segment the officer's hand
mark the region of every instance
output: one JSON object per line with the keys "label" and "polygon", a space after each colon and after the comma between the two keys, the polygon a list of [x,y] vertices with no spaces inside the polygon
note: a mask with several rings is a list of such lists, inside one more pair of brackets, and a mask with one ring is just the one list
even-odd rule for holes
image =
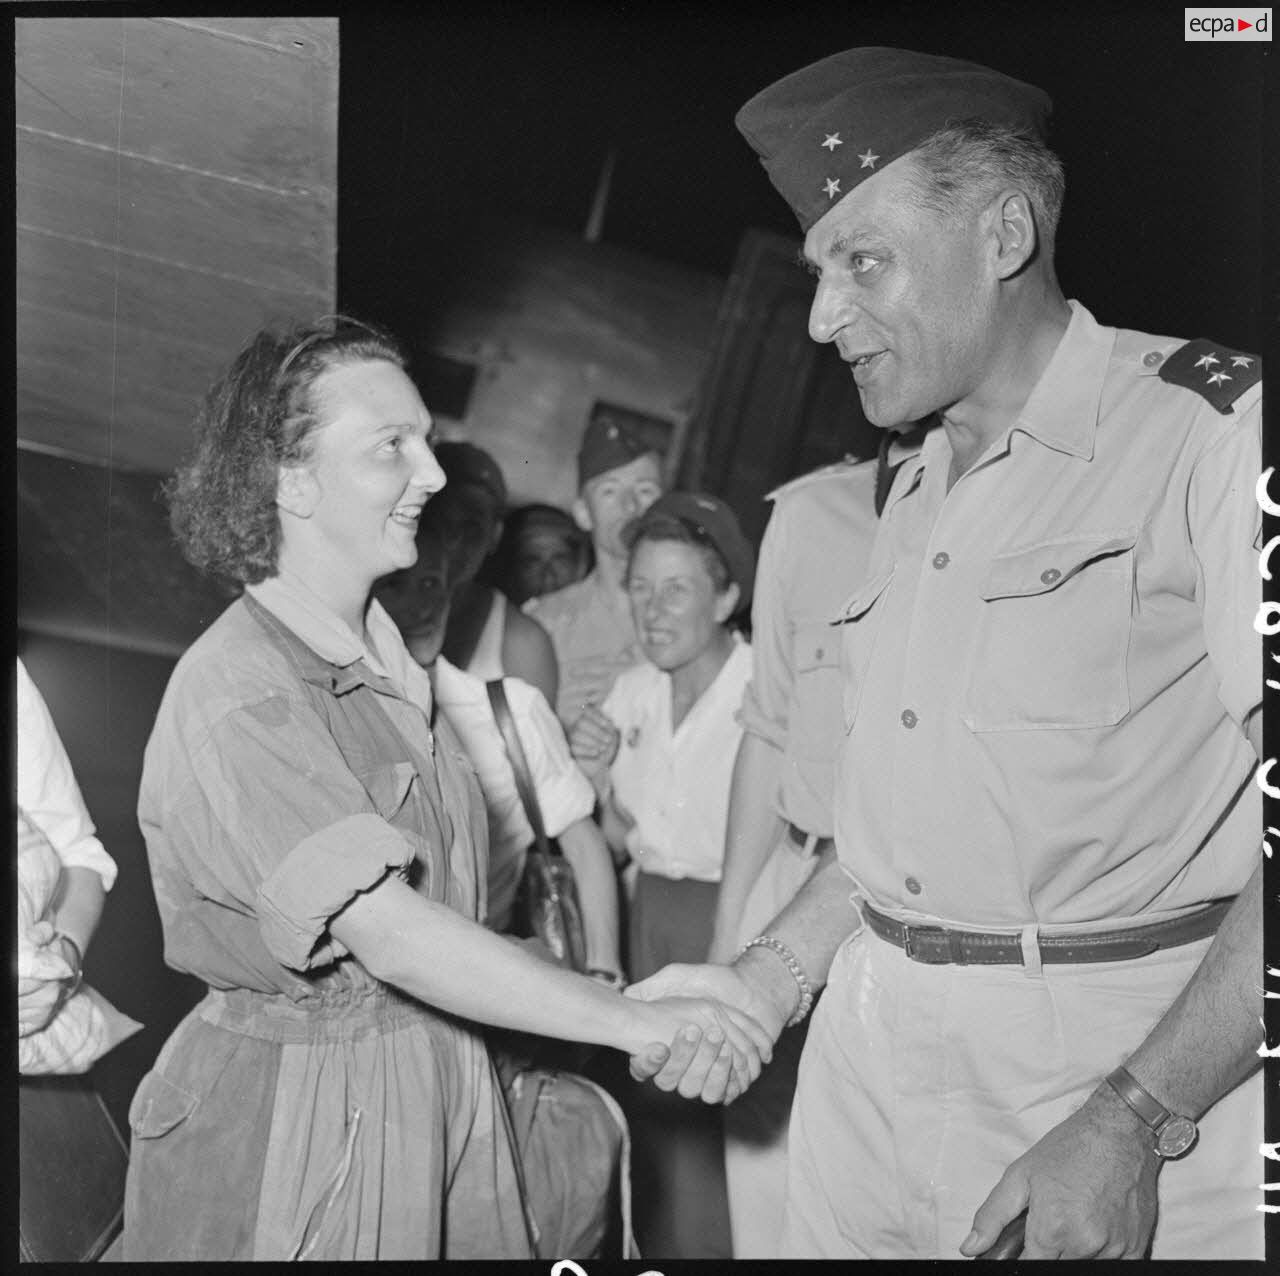
{"label": "officer's hand", "polygon": [[[777,1040],[786,1017],[761,997],[736,968],[723,966],[671,964],[647,979],[628,986],[624,995],[643,1001],[672,996],[687,996],[709,998],[748,1016],[758,1025],[770,1045]],[[675,1040],[665,1058],[655,1053],[651,1060],[632,1057],[631,1074],[638,1080],[651,1079],[661,1089],[679,1088],[683,1092],[698,1088],[716,1055],[699,1042]]]}
{"label": "officer's hand", "polygon": [[1074,1114],[1059,1124],[1009,1167],[974,1216],[972,1231],[959,1248],[969,1258],[990,1247],[1003,1227],[1025,1209],[1027,1213],[1023,1258],[1141,1258],[1149,1246],[1156,1215],[1156,1177],[1159,1166],[1149,1128],[1104,1084]]}
{"label": "officer's hand", "polygon": [[616,725],[596,705],[588,705],[570,729],[568,737],[571,754],[584,772],[591,776],[608,769],[616,756],[620,742],[620,732]]}

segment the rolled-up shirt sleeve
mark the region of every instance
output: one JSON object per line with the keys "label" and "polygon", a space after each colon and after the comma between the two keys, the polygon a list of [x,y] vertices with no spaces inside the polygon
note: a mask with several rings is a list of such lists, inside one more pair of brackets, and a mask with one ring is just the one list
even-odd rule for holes
{"label": "rolled-up shirt sleeve", "polygon": [[329,922],[360,893],[376,887],[389,873],[406,871],[416,852],[412,839],[390,822],[421,778],[411,763],[372,762],[364,775],[354,772],[312,707],[285,696],[277,695],[233,710],[213,725],[194,757],[189,780],[167,819],[174,848],[196,890],[211,900],[256,915],[264,944],[275,959],[296,971],[320,967],[348,953],[328,932]]}
{"label": "rolled-up shirt sleeve", "polygon": [[573,759],[562,727],[540,690],[518,679],[508,677],[503,680],[512,707],[515,724],[528,762],[546,833],[550,837],[557,837],[569,826],[592,814],[595,798],[591,784]]}
{"label": "rolled-up shirt sleeve", "polygon": [[786,530],[776,505],[762,539],[755,577],[755,587],[752,608],[752,636],[753,674],[745,689],[738,719],[744,731],[763,739],[779,749],[786,748],[789,726],[789,708],[793,679],[791,660],[792,638],[791,625],[781,592],[785,585],[779,567]]}
{"label": "rolled-up shirt sleeve", "polygon": [[79,867],[91,869],[101,877],[104,889],[110,891],[117,877],[117,866],[99,840],[53,718],[41,694],[22,663],[18,659],[16,687],[17,732],[17,805],[30,821],[49,840],[64,868]]}
{"label": "rolled-up shirt sleeve", "polygon": [[1218,695],[1231,719],[1242,725],[1262,701],[1261,638],[1253,626],[1261,598],[1258,558],[1262,516],[1254,494],[1261,467],[1261,417],[1259,400],[1255,398],[1249,408],[1236,407],[1242,416],[1228,423],[1193,467],[1188,498],[1188,516],[1191,541],[1196,560],[1197,590],[1209,659],[1219,679]]}

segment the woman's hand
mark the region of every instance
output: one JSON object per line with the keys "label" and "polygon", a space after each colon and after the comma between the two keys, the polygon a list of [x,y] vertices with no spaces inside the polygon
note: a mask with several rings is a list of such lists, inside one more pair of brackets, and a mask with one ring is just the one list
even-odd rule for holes
{"label": "woman's hand", "polygon": [[603,773],[607,772],[617,754],[620,743],[620,730],[596,705],[588,705],[570,729],[568,738],[571,754],[585,774],[595,782]]}
{"label": "woman's hand", "polygon": [[658,1062],[656,1067],[643,1069],[648,1078],[660,1073],[662,1062],[673,1053],[685,1061],[678,1075],[662,1075],[654,1080],[659,1088],[710,1103],[730,1103],[755,1080],[764,1064],[771,1058],[772,1038],[752,1017],[732,1007],[701,997],[672,996],[637,1004],[635,1019],[639,1043],[625,1046],[632,1055]]}

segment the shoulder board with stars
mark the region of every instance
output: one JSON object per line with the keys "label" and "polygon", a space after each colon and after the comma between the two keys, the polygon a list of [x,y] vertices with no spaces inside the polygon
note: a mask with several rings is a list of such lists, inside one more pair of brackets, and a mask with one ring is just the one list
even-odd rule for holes
{"label": "shoulder board with stars", "polygon": [[764,499],[772,501],[805,487],[818,480],[847,473],[851,468],[867,462],[847,453],[841,460],[818,468],[798,476],[780,485],[766,494]]}
{"label": "shoulder board with stars", "polygon": [[1259,356],[1242,353],[1204,339],[1193,339],[1178,349],[1165,360],[1157,375],[1168,383],[1196,391],[1221,414],[1231,414],[1236,400],[1262,378],[1262,364]]}

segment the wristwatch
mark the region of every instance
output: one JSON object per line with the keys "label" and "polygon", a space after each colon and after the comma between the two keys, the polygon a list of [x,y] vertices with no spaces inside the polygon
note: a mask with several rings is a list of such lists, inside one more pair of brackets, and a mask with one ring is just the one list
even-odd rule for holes
{"label": "wristwatch", "polygon": [[1125,1067],[1120,1066],[1107,1076],[1106,1081],[1125,1103],[1139,1116],[1155,1135],[1155,1152],[1161,1159],[1175,1159],[1189,1151],[1198,1138],[1198,1128],[1192,1118],[1172,1113],[1167,1109],[1139,1083]]}

